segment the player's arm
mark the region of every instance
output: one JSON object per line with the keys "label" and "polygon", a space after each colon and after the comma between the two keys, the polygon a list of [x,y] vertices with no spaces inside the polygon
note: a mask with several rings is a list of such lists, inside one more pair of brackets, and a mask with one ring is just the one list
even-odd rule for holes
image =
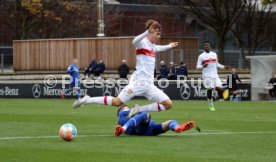
{"label": "player's arm", "polygon": [[75,69],[72,65],[70,65],[67,70],[67,73],[71,73],[76,70]]}
{"label": "player's arm", "polygon": [[143,40],[143,38],[145,38],[149,33],[149,32],[147,29],[145,32],[135,37],[132,42],[133,44],[133,45],[137,46],[139,42]]}
{"label": "player's arm", "polygon": [[196,68],[197,69],[202,69],[203,67],[202,62],[202,58],[203,57],[199,56],[197,61]]}
{"label": "player's arm", "polygon": [[[218,62],[218,58],[216,59],[216,65],[217,65],[217,68],[224,69],[226,67]],[[216,56],[217,57],[217,56]]]}
{"label": "player's arm", "polygon": [[221,69],[224,69],[225,67],[225,66],[217,62],[217,67]]}
{"label": "player's arm", "polygon": [[155,45],[156,50],[157,52],[162,51],[166,51],[167,50],[178,46],[178,42],[171,42],[170,44],[166,45]]}

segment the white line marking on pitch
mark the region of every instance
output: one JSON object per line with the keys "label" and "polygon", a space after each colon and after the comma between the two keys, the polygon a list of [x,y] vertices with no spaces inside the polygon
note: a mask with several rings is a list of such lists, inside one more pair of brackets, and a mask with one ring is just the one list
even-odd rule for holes
{"label": "white line marking on pitch", "polygon": [[[210,135],[226,135],[243,134],[276,134],[276,132],[270,131],[272,132],[211,132],[207,133],[201,132],[192,133],[174,134],[165,134],[159,136],[193,136]],[[0,137],[0,140],[9,140],[26,139],[44,139],[55,138],[59,138],[59,136],[20,136],[16,137]],[[94,134],[96,135],[78,135],[77,138],[95,137],[110,137],[114,136],[114,137],[116,136],[108,134],[104,135],[98,135]]]}

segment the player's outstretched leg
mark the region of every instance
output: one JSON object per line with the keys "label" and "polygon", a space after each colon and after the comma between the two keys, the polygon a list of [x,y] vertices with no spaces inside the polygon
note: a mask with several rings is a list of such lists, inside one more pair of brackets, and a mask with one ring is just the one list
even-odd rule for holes
{"label": "player's outstretched leg", "polygon": [[118,137],[119,136],[123,133],[125,132],[125,130],[121,125],[117,125],[115,129],[114,135]]}
{"label": "player's outstretched leg", "polygon": [[170,100],[165,100],[164,102],[160,103],[155,103],[142,106],[140,106],[136,104],[134,108],[131,109],[129,114],[128,116],[129,118],[135,115],[140,112],[157,112],[164,111],[170,109],[172,105],[172,101]]}
{"label": "player's outstretched leg", "polygon": [[120,126],[118,125],[115,130],[115,136],[118,136],[123,133],[130,128],[136,128],[134,127],[141,124],[139,123],[147,123],[149,118],[149,114],[145,112],[142,112],[138,114],[131,118],[122,126]]}
{"label": "player's outstretched leg", "polygon": [[185,131],[192,129],[195,125],[195,122],[194,121],[190,121],[188,122],[187,122],[177,126],[175,130],[175,132],[179,133]]}
{"label": "player's outstretched leg", "polygon": [[118,97],[106,96],[94,97],[86,96],[82,98],[77,101],[74,102],[73,107],[74,108],[81,107],[79,106],[90,104],[95,104],[108,105],[119,106],[123,104],[119,98]]}
{"label": "player's outstretched leg", "polygon": [[91,97],[87,95],[82,98],[76,100],[73,104],[73,108],[78,108],[84,105],[85,104],[87,99]]}

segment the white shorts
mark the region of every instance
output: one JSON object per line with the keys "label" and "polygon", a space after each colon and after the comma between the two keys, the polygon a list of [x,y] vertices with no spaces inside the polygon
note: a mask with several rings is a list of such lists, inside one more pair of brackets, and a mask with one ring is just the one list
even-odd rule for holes
{"label": "white shorts", "polygon": [[139,87],[139,85],[135,84],[131,77],[129,84],[122,90],[118,96],[119,99],[124,103],[128,102],[131,99],[136,96],[143,96],[150,100],[160,103],[170,98],[163,92],[163,91],[158,88],[152,83],[145,86]]}
{"label": "white shorts", "polygon": [[214,89],[216,87],[220,87],[221,89],[222,85],[221,81],[219,77],[220,76],[214,76],[212,77],[207,77],[203,78],[203,86],[204,84],[205,88],[210,89]]}

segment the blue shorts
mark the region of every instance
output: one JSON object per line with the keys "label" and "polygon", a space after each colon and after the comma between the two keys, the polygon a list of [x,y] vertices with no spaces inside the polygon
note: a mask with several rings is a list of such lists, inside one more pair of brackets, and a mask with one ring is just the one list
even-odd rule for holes
{"label": "blue shorts", "polygon": [[152,120],[151,119],[148,127],[149,128],[147,128],[145,133],[143,134],[146,136],[156,136],[160,134],[165,133],[163,130],[162,125],[161,123],[157,123]]}
{"label": "blue shorts", "polygon": [[76,87],[80,87],[80,79],[78,78],[70,78],[70,86],[71,88]]}
{"label": "blue shorts", "polygon": [[80,82],[74,83],[76,82],[72,82],[70,85],[71,88],[76,87],[80,87]]}

